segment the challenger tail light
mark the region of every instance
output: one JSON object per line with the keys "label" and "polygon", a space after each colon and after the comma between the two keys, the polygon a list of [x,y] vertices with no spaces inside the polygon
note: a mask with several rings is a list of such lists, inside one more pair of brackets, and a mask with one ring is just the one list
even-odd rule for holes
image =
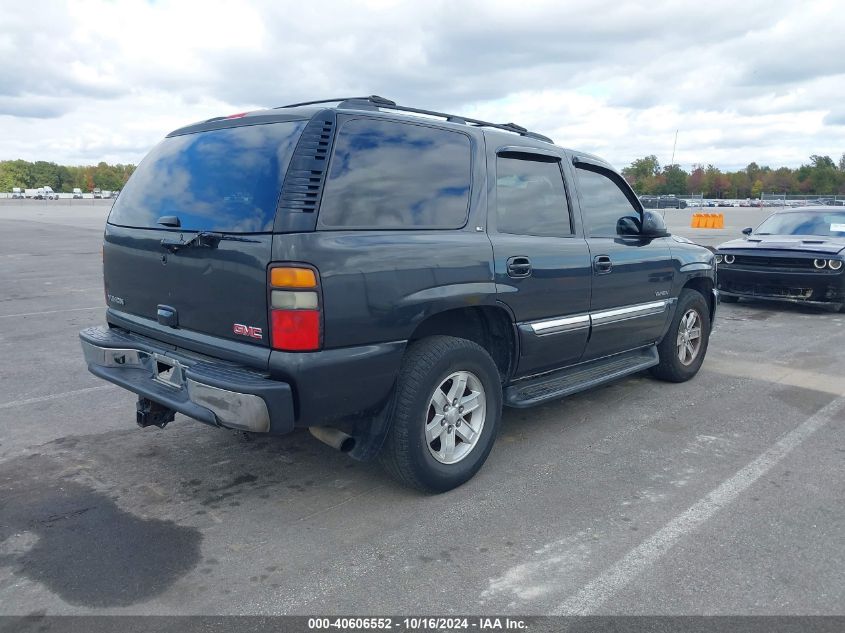
{"label": "challenger tail light", "polygon": [[321,320],[317,273],[313,269],[296,266],[277,266],[269,268],[271,345],[274,349],[286,351],[311,351],[320,349],[321,339]]}

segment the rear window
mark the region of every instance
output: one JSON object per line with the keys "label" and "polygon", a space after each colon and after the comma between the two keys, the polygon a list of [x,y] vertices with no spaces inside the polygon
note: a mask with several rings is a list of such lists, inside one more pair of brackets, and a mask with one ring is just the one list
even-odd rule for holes
{"label": "rear window", "polygon": [[235,233],[268,232],[272,230],[278,198],[285,170],[306,121],[289,121],[277,123],[236,127],[171,137],[161,142],[142,161],[122,191],[109,216],[109,223],[123,226],[143,228],[164,228],[156,222],[163,216],[178,216],[182,230],[199,230]]}
{"label": "rear window", "polygon": [[470,141],[467,135],[427,126],[370,119],[355,119],[347,122],[339,131],[320,208],[319,223],[324,227],[395,229],[434,228],[461,228],[466,222],[470,188],[471,160]]}

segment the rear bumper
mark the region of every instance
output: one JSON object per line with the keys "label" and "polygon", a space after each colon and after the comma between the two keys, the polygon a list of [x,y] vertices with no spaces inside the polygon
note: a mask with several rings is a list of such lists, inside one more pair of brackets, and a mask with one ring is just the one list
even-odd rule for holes
{"label": "rear bumper", "polygon": [[718,273],[718,291],[725,296],[730,296],[773,300],[832,308],[841,308],[845,303],[845,275],[841,272],[811,271],[757,270],[722,267]]}
{"label": "rear bumper", "polygon": [[283,434],[293,430],[295,418],[292,391],[289,384],[269,379],[260,373],[229,363],[178,350],[171,346],[115,328],[93,327],[80,331],[80,339],[88,369],[95,375],[146,398],[193,418],[211,425],[256,432]]}

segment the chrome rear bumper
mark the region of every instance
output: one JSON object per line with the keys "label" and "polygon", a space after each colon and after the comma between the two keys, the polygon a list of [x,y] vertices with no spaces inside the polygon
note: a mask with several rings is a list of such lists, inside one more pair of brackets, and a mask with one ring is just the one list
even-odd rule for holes
{"label": "chrome rear bumper", "polygon": [[86,364],[92,373],[152,401],[208,424],[253,432],[280,434],[290,432],[294,424],[294,411],[291,389],[288,384],[272,380],[257,372],[229,363],[188,353],[117,328],[93,327],[79,333]]}

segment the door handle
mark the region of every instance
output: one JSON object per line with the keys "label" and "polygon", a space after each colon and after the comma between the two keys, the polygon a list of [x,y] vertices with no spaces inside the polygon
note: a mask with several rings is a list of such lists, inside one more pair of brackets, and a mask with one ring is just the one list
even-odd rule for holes
{"label": "door handle", "polygon": [[530,260],[526,257],[522,256],[516,256],[514,257],[510,257],[507,261],[507,272],[509,277],[516,278],[522,278],[530,276],[532,272],[532,268]]}
{"label": "door handle", "polygon": [[594,258],[594,270],[596,274],[607,274],[611,272],[613,267],[612,262],[609,256],[605,255],[599,255]]}

